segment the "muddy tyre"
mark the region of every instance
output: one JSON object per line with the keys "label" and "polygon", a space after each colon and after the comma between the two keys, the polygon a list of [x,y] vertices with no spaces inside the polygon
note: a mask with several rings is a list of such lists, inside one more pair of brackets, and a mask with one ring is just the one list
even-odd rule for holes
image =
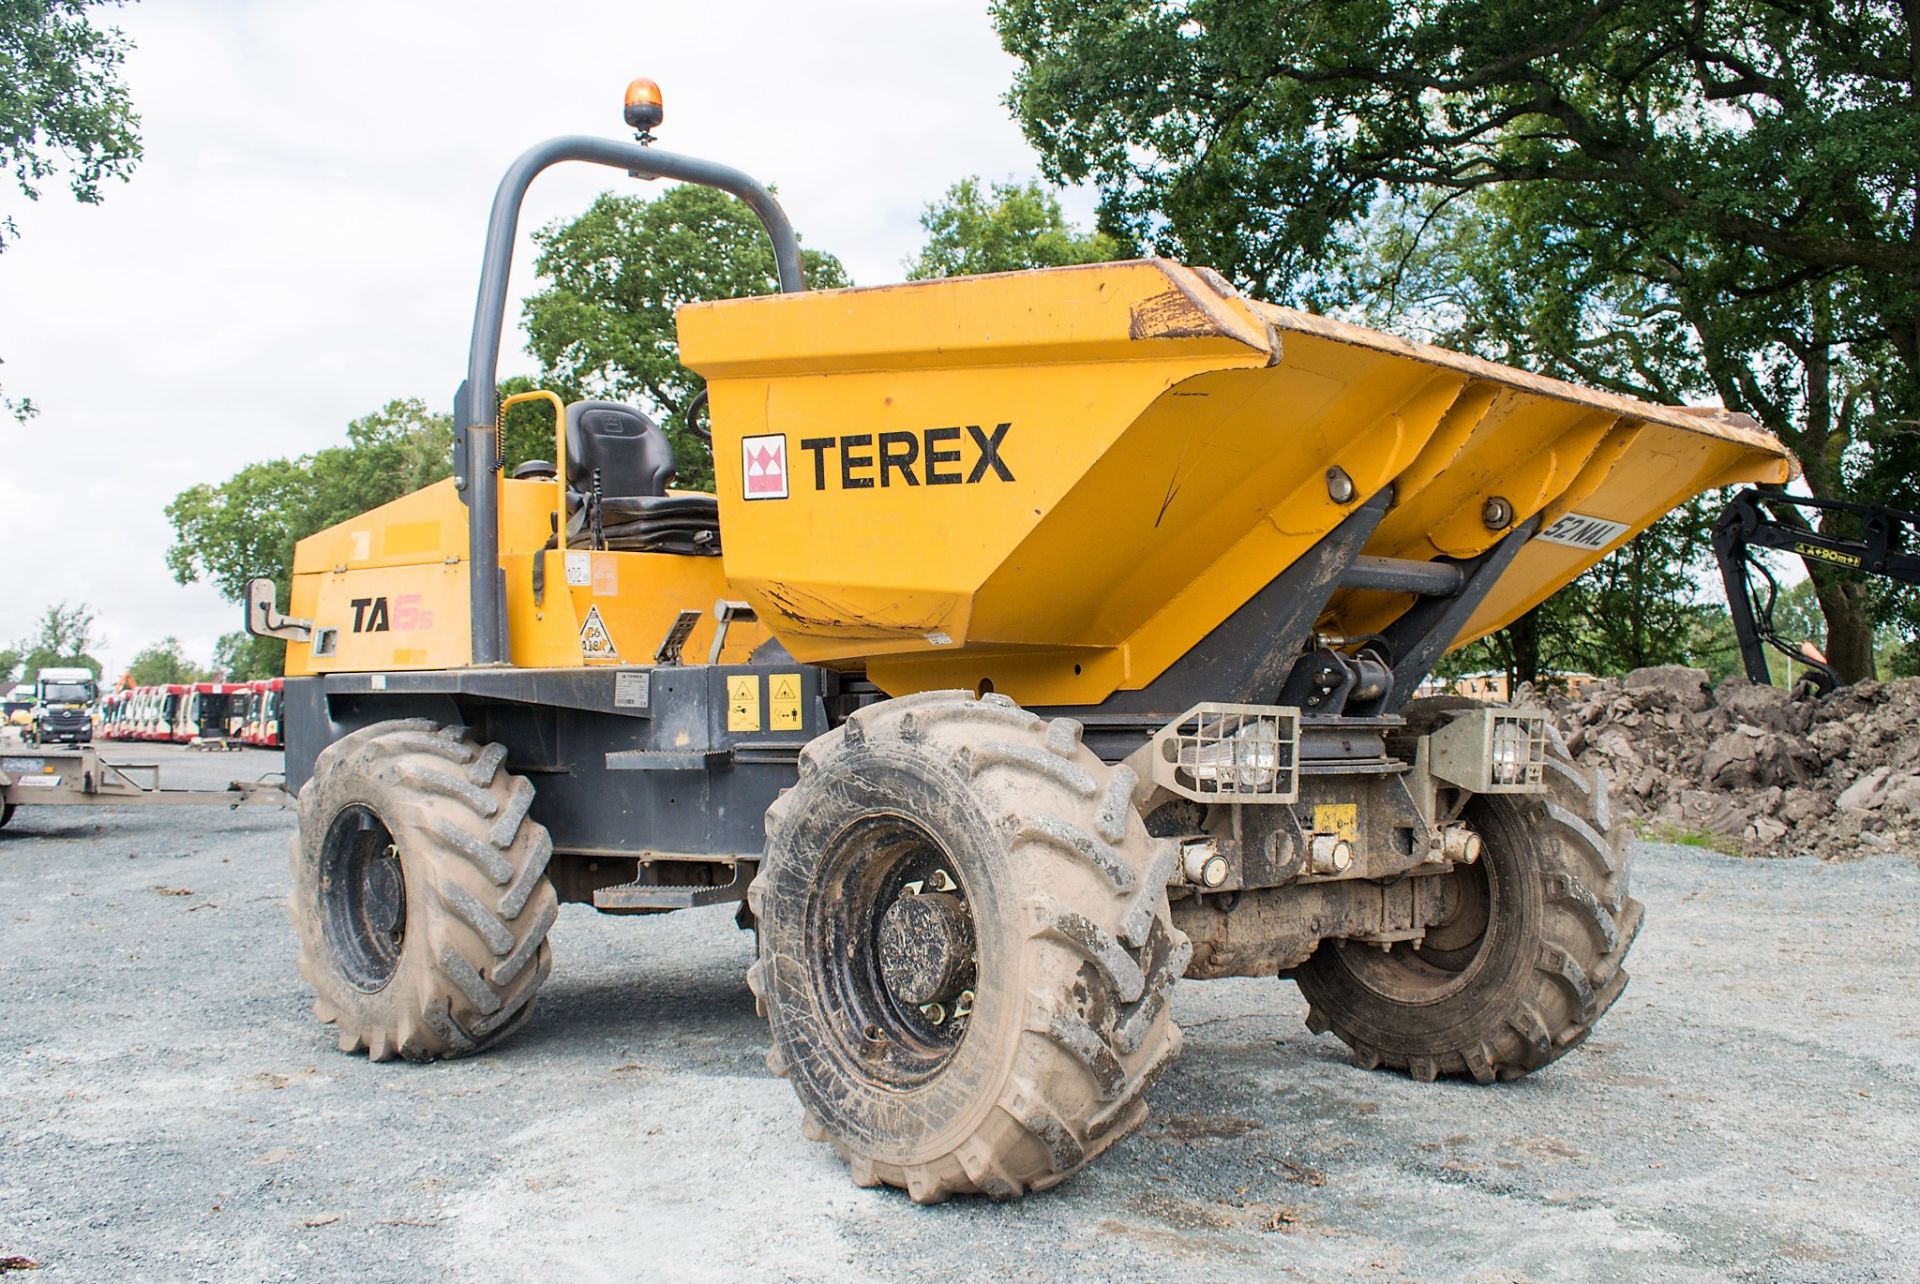
{"label": "muddy tyre", "polygon": [[[1540,795],[1481,795],[1470,802],[1464,815],[1486,842],[1480,862],[1441,876],[1461,880],[1455,918],[1433,929],[1419,948],[1403,942],[1384,952],[1372,945],[1328,940],[1293,974],[1310,1005],[1307,1024],[1316,1034],[1331,1031],[1347,1044],[1358,1067],[1400,1069],[1420,1080],[1463,1074],[1483,1083],[1520,1077],[1557,1059],[1582,1042],[1628,983],[1623,961],[1641,924],[1641,905],[1628,896],[1624,828],[1613,827],[1605,774],[1575,765],[1557,735],[1551,735],[1547,759],[1547,789]],[[1407,711],[1409,744],[1390,746],[1409,752],[1411,736],[1432,730],[1474,701],[1446,698],[1414,702]]]}
{"label": "muddy tyre", "polygon": [[366,1051],[371,1059],[427,1061],[470,1054],[497,1042],[526,1019],[551,965],[547,935],[558,914],[557,897],[546,875],[552,844],[544,827],[526,817],[534,793],[526,779],[504,772],[505,747],[467,742],[458,730],[415,720],[380,723],[349,734],[323,751],[299,797],[300,826],[291,843],[292,883],[288,909],[299,938],[299,970],[316,991],[315,1015],[339,1028],[338,1045],[345,1052]]}
{"label": "muddy tyre", "polygon": [[1173,844],[1150,838],[1132,804],[1132,770],[1106,766],[1081,744],[1079,723],[1038,718],[1001,697],[932,691],[867,707],[803,752],[799,782],[768,810],[768,854],[748,896],[760,928],[760,954],[748,978],[773,1033],[768,1065],[791,1080],[804,1107],[804,1134],[835,1146],[859,1185],[892,1184],[924,1204],[971,1192],[1007,1199],[1058,1184],[1136,1127],[1146,1114],[1145,1092],[1181,1046],[1166,1001],[1192,950],[1168,917],[1166,885],[1176,854]]}

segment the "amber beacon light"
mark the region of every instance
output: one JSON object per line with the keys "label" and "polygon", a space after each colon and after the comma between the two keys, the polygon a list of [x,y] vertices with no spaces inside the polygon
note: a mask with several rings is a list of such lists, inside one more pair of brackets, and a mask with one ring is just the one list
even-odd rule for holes
{"label": "amber beacon light", "polygon": [[624,103],[624,117],[627,124],[634,129],[643,140],[647,139],[651,131],[662,123],[664,116],[662,93],[657,82],[648,78],[636,78],[627,85]]}

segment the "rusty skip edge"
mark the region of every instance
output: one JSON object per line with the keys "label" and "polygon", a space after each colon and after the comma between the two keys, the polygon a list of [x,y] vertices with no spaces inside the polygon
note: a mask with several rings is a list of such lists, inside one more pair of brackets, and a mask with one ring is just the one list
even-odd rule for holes
{"label": "rusty skip edge", "polygon": [[1801,475],[1800,463],[1774,433],[1748,415],[1714,406],[1671,406],[1641,401],[1627,396],[1581,386],[1479,358],[1294,309],[1253,301],[1250,306],[1281,334],[1296,333],[1396,356],[1537,396],[1588,406],[1628,420],[1641,421],[1728,441],[1776,458],[1784,465],[1776,481],[1785,482]]}

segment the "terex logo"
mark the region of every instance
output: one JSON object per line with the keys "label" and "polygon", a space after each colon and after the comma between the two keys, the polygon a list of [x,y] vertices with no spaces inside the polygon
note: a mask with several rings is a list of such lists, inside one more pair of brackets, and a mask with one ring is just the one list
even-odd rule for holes
{"label": "terex logo", "polygon": [[798,444],[802,452],[811,455],[813,487],[817,491],[828,489],[830,477],[839,489],[852,490],[894,486],[977,484],[991,477],[1007,483],[1016,480],[1000,452],[1011,424],[1001,422],[989,432],[976,425],[935,428],[918,431],[895,431],[802,439]]}
{"label": "terex logo", "polygon": [[748,499],[786,498],[789,492],[787,479],[786,442],[784,434],[745,437],[742,443],[744,496]]}
{"label": "terex logo", "polygon": [[433,613],[420,609],[421,594],[407,594],[394,598],[390,609],[388,598],[384,596],[352,599],[349,604],[353,612],[352,633],[383,632],[393,630],[405,632],[432,627]]}

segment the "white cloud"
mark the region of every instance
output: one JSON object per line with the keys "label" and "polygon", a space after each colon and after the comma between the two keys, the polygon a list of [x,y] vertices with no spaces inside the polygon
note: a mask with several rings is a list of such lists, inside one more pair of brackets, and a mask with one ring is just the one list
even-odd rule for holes
{"label": "white cloud", "polygon": [[[110,665],[168,633],[202,659],[240,617],[209,586],[176,586],[164,566],[166,500],[193,482],[222,479],[244,463],[334,443],[349,419],[403,395],[447,405],[462,373],[486,211],[501,170],[525,146],[559,132],[621,136],[620,94],[633,74],[658,78],[667,98],[662,147],[731,163],[774,185],[806,243],[840,254],[860,283],[894,280],[919,241],[918,211],[961,175],[1031,177],[1035,160],[1000,102],[1013,73],[978,0],[832,0],[642,5],[573,0],[559,3],[277,3],[156,0],[110,14],[137,42],[126,73],[143,122],[146,156],[128,185],[110,185],[101,207],[76,206],[51,184],[41,202],[15,211],[22,235],[0,258],[0,384],[44,408],[28,426],[0,425],[0,641],[23,635],[48,602],[88,600],[97,609]],[[528,202],[522,231],[579,210],[608,183],[606,172],[577,167],[540,178]],[[527,370],[517,331],[509,336],[504,371]],[[516,293],[533,284],[528,253],[515,266]],[[1067,205],[1084,222],[1091,200],[1078,194]]]}

